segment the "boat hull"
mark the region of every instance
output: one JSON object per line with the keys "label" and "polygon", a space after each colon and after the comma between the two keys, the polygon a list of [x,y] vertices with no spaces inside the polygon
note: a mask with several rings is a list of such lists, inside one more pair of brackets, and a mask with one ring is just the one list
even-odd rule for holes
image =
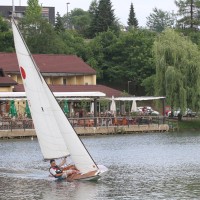
{"label": "boat hull", "polygon": [[92,171],[84,174],[73,174],[68,177],[67,176],[67,181],[71,181],[70,182],[75,180],[90,181],[96,181],[98,180],[105,175],[105,174],[108,170],[105,166],[101,165],[98,165],[99,170]]}

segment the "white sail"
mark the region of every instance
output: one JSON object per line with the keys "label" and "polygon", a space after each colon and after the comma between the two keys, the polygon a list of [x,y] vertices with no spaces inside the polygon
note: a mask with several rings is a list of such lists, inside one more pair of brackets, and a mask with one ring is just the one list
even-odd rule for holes
{"label": "white sail", "polygon": [[25,90],[29,104],[36,132],[43,156],[47,159],[63,157],[70,154],[72,159],[79,170],[83,173],[90,171],[97,170],[98,168],[80,140],[75,131],[64,114],[63,112],[42,76],[32,57],[18,28],[13,18],[12,23],[15,47],[21,74]]}

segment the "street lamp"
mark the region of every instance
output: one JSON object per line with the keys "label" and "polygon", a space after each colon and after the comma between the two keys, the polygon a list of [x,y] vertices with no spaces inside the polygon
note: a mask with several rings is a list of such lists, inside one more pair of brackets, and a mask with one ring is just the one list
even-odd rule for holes
{"label": "street lamp", "polygon": [[129,93],[129,83],[133,82],[132,81],[128,81],[128,95]]}
{"label": "street lamp", "polygon": [[67,7],[67,30],[68,28],[69,23],[68,14],[68,5],[71,3],[68,2],[66,3]]}
{"label": "street lamp", "polygon": [[71,3],[68,2],[66,3],[67,7],[67,17],[68,15],[68,5]]}

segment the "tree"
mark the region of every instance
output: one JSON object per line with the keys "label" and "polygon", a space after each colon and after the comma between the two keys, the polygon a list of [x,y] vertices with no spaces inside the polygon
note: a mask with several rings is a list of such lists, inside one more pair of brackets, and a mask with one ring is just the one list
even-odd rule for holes
{"label": "tree", "polygon": [[178,8],[178,15],[182,17],[182,18],[178,20],[179,26],[182,28],[192,28],[190,29],[197,28],[200,24],[200,0],[175,0],[175,3]]}
{"label": "tree", "polygon": [[24,18],[21,19],[19,26],[21,26],[22,31],[25,38],[29,35],[33,36],[35,33],[39,33],[40,31],[40,24],[42,20],[42,15],[41,13],[42,9],[40,5],[39,4],[38,0],[28,0],[27,3],[28,5],[25,11],[25,15]]}
{"label": "tree", "polygon": [[148,77],[155,73],[155,68],[153,64],[152,55],[152,47],[154,40],[156,34],[152,32],[147,30],[134,29],[128,32],[121,32],[119,36],[115,34],[116,33],[110,30],[106,32],[101,33],[97,36],[89,43],[91,50],[91,54],[88,63],[94,67],[97,71],[98,82],[108,85],[121,90],[127,89],[127,80],[131,80],[134,87],[134,91],[139,89],[143,80]]}
{"label": "tree", "polygon": [[93,0],[90,5],[89,8],[88,12],[89,12],[92,18],[94,17],[97,11],[98,7],[98,1],[97,0]]}
{"label": "tree", "polygon": [[69,16],[69,22],[71,26],[72,27],[79,33],[84,36],[86,36],[89,34],[87,33],[91,22],[91,18],[89,12],[87,11],[85,11],[79,8],[75,8],[77,9],[72,10]]}
{"label": "tree", "polygon": [[66,49],[65,45],[60,37],[60,33],[59,35],[54,31],[54,27],[45,20],[43,20],[38,23],[38,30],[40,30],[36,32],[32,35],[28,35],[26,38],[27,44],[28,45],[31,52],[31,53],[46,54],[57,54],[66,53]]}
{"label": "tree", "polygon": [[122,32],[119,37],[117,42],[112,45],[110,51],[112,54],[109,59],[109,68],[105,73],[107,76],[107,80],[108,80],[118,86],[125,84],[125,89],[127,84],[127,80],[132,81],[134,93],[140,95],[143,91],[141,87],[142,81],[148,77],[155,73],[155,68],[153,63],[152,54],[152,48],[155,37],[155,33],[147,30],[139,29],[133,29],[128,32]]}
{"label": "tree", "polygon": [[113,31],[109,30],[108,31],[101,33],[92,40],[90,41],[88,45],[90,54],[88,58],[87,63],[91,65],[97,72],[97,79],[102,81],[107,78],[103,76],[105,72],[109,67],[109,63],[108,62],[112,56],[112,53],[110,49],[111,45],[117,42],[117,37]]}
{"label": "tree", "polygon": [[147,17],[147,22],[146,24],[149,29],[157,32],[161,32],[167,28],[167,27],[172,28],[175,23],[175,21],[174,14],[169,12],[164,11],[160,9],[154,8],[152,13]]}
{"label": "tree", "polygon": [[199,108],[200,86],[200,61],[198,47],[194,44],[187,38],[178,34],[173,30],[167,29],[157,38],[154,44],[153,48],[153,52],[155,60],[156,67],[155,88],[155,96],[166,96],[166,100],[167,104],[171,106],[171,108],[181,108],[183,113],[188,107],[193,109],[195,108]]}
{"label": "tree", "polygon": [[108,29],[118,31],[119,29],[116,18],[115,17],[113,8],[112,10],[112,5],[110,0],[100,0],[96,11],[95,14],[94,18],[92,20],[90,28],[90,32],[92,37],[96,36],[95,35],[95,34],[107,31]]}
{"label": "tree", "polygon": [[130,27],[138,28],[138,20],[136,18],[134,10],[133,3],[131,3],[130,11],[128,21],[129,28]]}
{"label": "tree", "polygon": [[13,52],[14,50],[14,46],[12,32],[10,31],[8,22],[3,20],[3,19],[0,15],[0,52]]}
{"label": "tree", "polygon": [[38,27],[37,26],[37,20],[38,22],[41,18],[42,16],[41,12],[42,14],[42,9],[40,5],[39,6],[39,1],[37,0],[28,0],[27,3],[28,6],[27,7],[25,12],[25,16],[27,23],[32,24],[32,26]]}
{"label": "tree", "polygon": [[59,13],[60,12],[57,12],[56,17],[56,19],[55,28],[54,28],[57,33],[59,33],[65,31],[64,24],[62,18]]}

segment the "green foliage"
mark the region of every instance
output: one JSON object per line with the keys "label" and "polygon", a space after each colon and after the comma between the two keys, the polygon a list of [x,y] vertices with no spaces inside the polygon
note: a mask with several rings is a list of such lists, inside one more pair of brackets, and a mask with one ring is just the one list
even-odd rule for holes
{"label": "green foliage", "polygon": [[140,85],[143,79],[151,75],[156,71],[153,65],[151,48],[153,44],[155,35],[153,33],[146,30],[133,30],[126,33],[121,33],[117,41],[118,42],[113,43],[111,47],[112,56],[109,60],[109,69],[105,72],[111,81],[122,83],[124,81],[130,80],[136,85]]}
{"label": "green foliage", "polygon": [[127,87],[127,80],[131,80],[134,86],[140,85],[144,79],[150,76],[155,73],[155,68],[153,64],[152,55],[152,46],[154,41],[155,35],[154,33],[147,30],[134,29],[128,32],[121,32],[119,36],[114,33],[113,31],[109,30],[107,32],[101,33],[97,36],[88,44],[91,52],[90,57],[90,64],[97,70],[97,74],[98,82],[120,89],[124,87],[121,86]]}
{"label": "green foliage", "polygon": [[130,27],[138,28],[138,20],[136,18],[134,10],[133,3],[131,3],[129,16],[128,21],[129,28]]}
{"label": "green foliage", "polygon": [[175,20],[174,15],[169,12],[164,11],[160,9],[154,8],[152,13],[147,17],[147,22],[146,24],[149,29],[157,32],[161,32],[168,27],[169,29],[169,27],[173,27],[174,23],[175,25]]}
{"label": "green foliage", "polygon": [[14,50],[14,46],[12,32],[10,31],[8,22],[4,21],[2,17],[0,17],[0,52],[13,52]]}
{"label": "green foliage", "polygon": [[93,19],[93,17],[94,17],[97,11],[98,7],[98,0],[93,0],[90,5],[89,7],[89,11],[88,11]]}
{"label": "green foliage", "polygon": [[104,74],[108,67],[110,67],[108,62],[112,56],[112,51],[111,47],[113,43],[117,42],[117,37],[113,31],[109,30],[106,32],[101,33],[92,40],[90,41],[88,45],[90,50],[90,58],[88,61],[88,62],[93,68],[97,70],[97,78],[100,79],[105,79]]}
{"label": "green foliage", "polygon": [[75,30],[84,37],[88,37],[88,31],[91,21],[91,16],[89,12],[79,8],[75,8],[67,15],[69,16],[65,15],[63,16],[63,20],[66,25],[67,29],[73,29]]}
{"label": "green foliage", "polygon": [[54,29],[51,24],[50,24],[45,20],[41,20],[38,24],[38,30],[40,31],[36,31],[33,35],[27,35],[26,39],[30,50],[32,53],[51,54],[49,53],[58,54],[65,53],[66,51],[65,45],[63,43],[61,39],[56,33],[54,30]]}
{"label": "green foliage", "polygon": [[88,57],[87,53],[88,55],[87,47],[86,43],[85,43],[83,38],[78,35],[76,31],[71,30],[67,30],[58,36],[60,37],[60,38],[65,48],[65,54],[73,54],[78,56],[82,58],[84,59],[82,60],[86,60],[87,56]]}
{"label": "green foliage", "polygon": [[56,17],[56,19],[55,28],[54,28],[57,33],[64,32],[65,31],[64,24],[62,18],[59,13],[60,12],[57,12]]}
{"label": "green foliage", "polygon": [[153,96],[155,94],[154,87],[155,78],[155,74],[151,75],[153,76],[150,76],[143,80],[141,86],[143,86],[145,89],[145,94],[148,96]]}
{"label": "green foliage", "polygon": [[200,129],[200,121],[195,119],[193,120],[189,119],[191,120],[186,121],[188,120],[183,120],[178,122],[179,130],[182,131],[191,130],[195,130],[199,131]]}
{"label": "green foliage", "polygon": [[199,12],[200,6],[200,0],[175,0],[175,3],[178,8],[178,15],[183,18],[180,18],[178,21],[179,27],[184,28],[189,28],[193,29],[194,28],[198,28],[198,27],[200,24]]}
{"label": "green foliage", "polygon": [[92,20],[90,27],[90,33],[91,37],[93,37],[98,33],[104,32],[110,29],[110,30],[119,31],[119,29],[116,18],[115,17],[113,8],[112,10],[112,5],[110,0],[100,0],[97,9],[95,10],[95,14]]}
{"label": "green foliage", "polygon": [[40,20],[42,16],[41,12],[42,10],[41,6],[39,5],[39,1],[37,0],[28,0],[27,3],[28,6],[27,7],[25,12],[25,16],[27,23],[32,24],[33,27],[34,25],[37,26],[37,23],[36,22]]}
{"label": "green foliage", "polygon": [[180,35],[173,30],[167,29],[157,39],[154,44],[153,51],[155,59],[156,67],[155,92],[155,96],[166,96],[166,103],[173,108],[180,108],[184,111],[188,107],[194,109],[199,108],[199,101],[198,101],[200,94],[200,86],[199,82],[200,78],[200,61],[198,47],[192,43],[189,39],[185,37]]}

